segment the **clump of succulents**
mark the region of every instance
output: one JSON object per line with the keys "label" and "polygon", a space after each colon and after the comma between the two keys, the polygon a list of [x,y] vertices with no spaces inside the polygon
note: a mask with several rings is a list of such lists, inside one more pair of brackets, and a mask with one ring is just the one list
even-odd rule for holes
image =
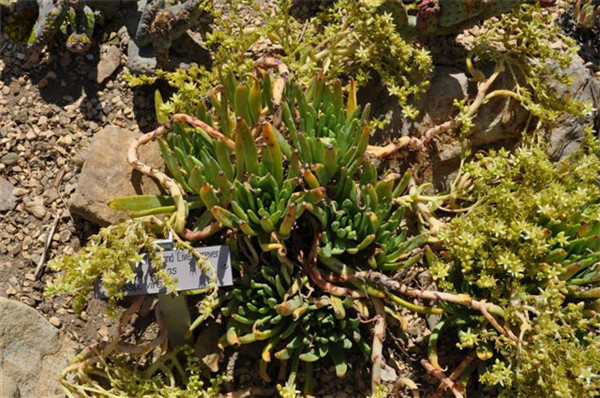
{"label": "clump of succulents", "polygon": [[597,25],[600,15],[600,5],[597,1],[593,0],[576,0],[573,11],[573,19],[577,27],[585,29],[590,29]]}
{"label": "clump of succulents", "polygon": [[[398,272],[422,259],[424,239],[418,236],[409,236],[404,217],[404,210],[422,197],[407,192],[414,179],[409,171],[404,175],[389,173],[381,178],[367,156],[370,132],[368,107],[362,109],[356,105],[356,88],[354,84],[346,91],[339,80],[329,85],[321,73],[305,88],[280,76],[273,78],[268,74],[261,78],[249,74],[238,80],[229,75],[222,77],[222,84],[209,91],[207,103],[200,102],[194,115],[175,114],[169,120],[158,96],[158,114],[163,126],[139,139],[138,144],[157,137],[172,178],[160,178],[172,195],[170,202],[147,196],[123,198],[113,201],[112,207],[136,211],[137,216],[160,215],[183,239],[198,240],[217,234],[225,236],[232,249],[236,265],[243,277],[228,294],[223,314],[228,321],[227,332],[221,341],[225,346],[264,341],[262,377],[270,379],[266,366],[272,355],[279,360],[293,359],[284,392],[294,390],[299,363],[305,363],[306,390],[310,392],[312,362],[332,358],[340,377],[347,366],[343,351],[355,344],[373,356],[373,388],[378,390],[387,315],[402,322],[397,310],[402,306],[416,311],[438,313],[442,311],[415,304],[384,288],[377,278],[392,278]],[[359,327],[359,318],[376,318],[371,346],[365,344],[365,331]],[[158,174],[132,158],[134,167],[151,175]]]}
{"label": "clump of succulents", "polygon": [[361,348],[368,355],[372,350],[366,339],[366,334],[359,327],[360,321],[350,297],[343,298],[333,295],[321,295],[314,289],[310,289],[310,284],[307,276],[297,276],[288,284],[273,267],[265,264],[260,267],[260,274],[242,279],[228,295],[229,299],[222,312],[227,319],[227,332],[222,339],[222,346],[253,343],[257,341],[263,341],[259,371],[261,376],[268,383],[274,379],[269,372],[269,363],[278,362],[279,378],[289,369],[285,384],[287,389],[294,390],[299,370],[304,369],[304,394],[311,394],[313,387],[313,363],[325,359],[333,363],[336,373],[340,377],[345,375],[348,365],[346,353],[354,346]]}
{"label": "clump of succulents", "polygon": [[[460,308],[447,308],[453,315],[446,318],[435,327],[430,340],[430,362],[437,364],[437,339],[448,329],[458,329],[459,348],[473,350],[481,361],[489,361],[479,380],[488,386],[498,388],[503,396],[594,396],[599,394],[600,364],[598,329],[600,318],[598,311],[600,256],[600,186],[598,182],[600,160],[594,153],[581,151],[557,163],[552,163],[542,149],[525,147],[511,155],[503,150],[490,152],[488,156],[477,155],[477,160],[464,166],[463,170],[472,180],[472,197],[476,202],[467,214],[454,218],[440,235],[445,249],[441,261],[432,259],[429,271],[439,285],[446,290],[493,302],[499,307],[489,318]],[[472,372],[475,366],[465,367]]]}

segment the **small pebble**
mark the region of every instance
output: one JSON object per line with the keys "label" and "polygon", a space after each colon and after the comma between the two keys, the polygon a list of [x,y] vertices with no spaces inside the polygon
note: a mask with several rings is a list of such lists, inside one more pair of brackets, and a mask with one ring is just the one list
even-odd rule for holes
{"label": "small pebble", "polygon": [[12,152],[5,155],[1,158],[0,159],[0,163],[5,164],[3,165],[10,166],[16,164],[19,156],[18,155],[17,153]]}
{"label": "small pebble", "polygon": [[61,320],[58,318],[54,316],[50,318],[49,321],[52,325],[58,328],[60,328],[62,324]]}

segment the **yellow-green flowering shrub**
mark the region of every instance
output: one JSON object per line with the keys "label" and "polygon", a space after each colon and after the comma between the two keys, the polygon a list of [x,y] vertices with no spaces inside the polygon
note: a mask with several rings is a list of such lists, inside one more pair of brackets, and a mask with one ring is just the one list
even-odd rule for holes
{"label": "yellow-green flowering shrub", "polygon": [[[339,0],[332,6],[305,22],[293,18],[290,14],[292,0],[281,0],[276,2],[276,12],[271,13],[254,0],[227,0],[224,10],[212,9],[214,17],[214,30],[206,35],[205,46],[211,50],[213,70],[194,65],[186,70],[178,70],[172,73],[158,71],[157,76],[166,79],[178,90],[170,102],[169,109],[177,112],[192,113],[208,89],[219,82],[221,74],[233,73],[239,76],[254,70],[256,61],[261,55],[260,49],[281,60],[300,83],[309,84],[317,73],[324,72],[327,81],[351,75],[359,86],[366,84],[376,73],[391,95],[396,98],[406,115],[414,117],[417,111],[411,104],[415,97],[428,86],[427,78],[432,70],[432,62],[428,52],[420,47],[415,41],[405,38],[401,32],[400,22],[382,6],[383,1],[349,0]],[[260,23],[250,27],[244,17],[248,10],[254,10]],[[129,82],[135,85],[154,82],[156,77],[130,77]]]}
{"label": "yellow-green flowering shrub", "polygon": [[[449,291],[468,294],[475,299],[493,302],[503,308],[503,313],[494,314],[500,326],[500,331],[479,314],[453,312],[434,332],[436,337],[453,326],[458,328],[459,348],[476,350],[480,360],[487,364],[479,380],[486,385],[497,388],[504,397],[529,397],[536,396],[581,397],[598,395],[600,375],[599,301],[600,295],[600,159],[591,151],[581,151],[557,163],[552,163],[542,149],[525,147],[511,154],[503,150],[490,152],[488,156],[478,155],[475,161],[464,166],[463,171],[472,177],[474,206],[467,214],[454,218],[441,234],[445,252],[441,261],[432,261],[431,274],[440,286]],[[430,347],[430,352],[436,353],[435,347]]]}
{"label": "yellow-green flowering shrub", "polygon": [[[77,312],[81,312],[85,306],[88,294],[93,291],[96,280],[101,277],[100,286],[108,298],[110,308],[114,308],[117,301],[125,296],[122,287],[127,283],[135,280],[137,265],[144,259],[143,251],[150,246],[154,238],[148,233],[147,228],[142,220],[131,220],[101,229],[98,234],[92,236],[86,246],[74,255],[61,255],[51,260],[48,264],[50,269],[62,272],[46,291],[46,295],[54,295],[58,293],[73,293],[73,307]],[[154,276],[163,282],[170,291],[174,291],[174,282],[165,269],[157,268]],[[153,247],[148,252],[152,264],[162,264],[160,252]]]}

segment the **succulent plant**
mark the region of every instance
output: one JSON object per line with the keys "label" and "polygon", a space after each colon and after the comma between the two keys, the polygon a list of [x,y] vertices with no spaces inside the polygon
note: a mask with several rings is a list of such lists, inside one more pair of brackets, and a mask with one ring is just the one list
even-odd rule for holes
{"label": "succulent plant", "polygon": [[212,7],[212,2],[201,0],[186,0],[179,2],[172,2],[168,0],[150,0],[145,6],[136,29],[135,38],[129,42],[128,53],[129,57],[127,65],[130,70],[137,73],[152,73],[156,68],[165,69],[171,69],[169,51],[174,41],[186,33],[198,20],[204,11]]}
{"label": "succulent plant", "polygon": [[221,312],[228,319],[227,332],[221,339],[222,346],[253,343],[257,341],[263,341],[260,368],[260,375],[267,383],[273,380],[267,366],[275,360],[281,361],[279,377],[285,376],[285,369],[289,367],[286,386],[294,389],[301,363],[304,371],[304,394],[311,394],[313,386],[312,364],[322,359],[331,359],[339,377],[345,376],[348,365],[346,354],[353,346],[357,346],[369,355],[371,348],[359,327],[360,321],[353,306],[353,301],[349,297],[344,299],[329,295],[319,295],[314,289],[310,289],[310,284],[307,276],[297,276],[288,284],[274,268],[263,264],[258,275],[243,279],[233,290],[228,293],[229,300]]}
{"label": "succulent plant", "polygon": [[68,49],[73,52],[78,53],[87,51],[91,45],[91,39],[95,24],[98,15],[86,4],[85,0],[36,0],[38,8],[38,16],[32,29],[28,31],[29,25],[25,16],[29,4],[25,2],[18,3],[14,12],[9,21],[8,32],[15,41],[26,42],[39,47],[49,43],[58,32],[62,31],[68,35],[66,43]]}
{"label": "succulent plant", "polygon": [[[138,144],[132,146],[130,161],[137,169],[157,177],[172,194],[171,198],[146,196],[115,199],[111,204],[114,208],[137,210],[136,216],[162,216],[184,239],[197,240],[222,232],[227,236],[242,278],[228,295],[229,303],[223,313],[230,323],[222,344],[236,344],[264,340],[265,349],[277,357],[293,360],[286,388],[293,389],[299,362],[309,363],[329,357],[333,359],[341,376],[345,365],[341,350],[357,343],[366,352],[372,351],[374,389],[378,387],[386,313],[401,323],[398,308],[402,306],[421,312],[440,312],[410,302],[361,277],[359,273],[374,270],[392,277],[402,268],[411,266],[422,258],[424,238],[409,236],[403,210],[410,202],[406,193],[410,181],[414,181],[409,171],[403,176],[388,173],[382,180],[366,155],[370,132],[368,121],[369,108],[361,109],[356,105],[356,87],[352,81],[346,94],[339,80],[328,85],[321,73],[305,90],[291,80],[286,83],[284,77],[272,78],[268,74],[261,79],[249,74],[239,81],[228,75],[222,77],[222,84],[209,91],[206,102],[199,102],[195,116],[176,114],[168,118],[157,96],[158,120],[164,125],[138,140],[142,143],[158,137],[163,156],[172,178],[140,164],[135,155]],[[374,318],[373,345],[369,351],[358,328],[359,318]],[[311,364],[304,371],[311,372]]]}
{"label": "succulent plant", "polygon": [[585,29],[590,29],[597,25],[598,19],[600,16],[600,3],[594,0],[576,0],[573,11],[573,19],[577,27]]}
{"label": "succulent plant", "polygon": [[432,36],[458,33],[465,29],[470,27],[483,20],[506,13],[515,7],[526,2],[525,0],[424,0],[419,3],[419,9],[416,21],[416,25],[419,35],[424,36]]}

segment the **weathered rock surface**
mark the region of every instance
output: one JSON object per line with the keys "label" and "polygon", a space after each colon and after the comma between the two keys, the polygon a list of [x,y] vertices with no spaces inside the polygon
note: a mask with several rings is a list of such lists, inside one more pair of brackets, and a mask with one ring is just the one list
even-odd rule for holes
{"label": "weathered rock surface", "polygon": [[9,211],[13,209],[16,205],[17,199],[13,193],[14,187],[11,183],[4,179],[0,178],[0,212]]}
{"label": "weathered rock surface", "polygon": [[74,356],[77,345],[61,333],[32,308],[19,302],[0,297],[0,363],[0,398],[14,398],[63,397],[64,393],[60,385],[59,378],[60,373]]}
{"label": "weathered rock surface", "polygon": [[[400,136],[412,134],[417,136],[431,127],[452,119],[459,111],[453,104],[455,99],[474,98],[476,94],[476,84],[469,81],[468,75],[460,68],[449,66],[436,66],[434,74],[430,79],[431,83],[426,93],[422,94],[417,104],[420,114],[415,121],[407,121],[402,118],[402,113],[392,97],[388,97],[381,85],[375,85],[359,93],[362,103],[372,102],[375,114],[384,117],[391,122],[382,134],[373,139],[377,141],[392,140]],[[470,138],[470,145],[473,151],[495,146],[513,147],[520,142],[522,132],[526,125],[529,114],[517,101],[500,98],[494,98],[480,108],[474,121],[473,134]],[[591,119],[579,119],[564,113],[555,121],[548,138],[551,144],[549,150],[550,155],[557,158],[572,152],[579,147],[586,126],[590,124]],[[443,134],[435,138],[435,150],[432,159],[434,164],[432,177],[436,185],[443,185],[450,175],[458,169],[461,150],[460,143],[454,134]],[[560,96],[568,92],[573,98],[583,101],[596,102],[596,108],[600,97],[600,83],[583,64],[582,59],[576,56],[566,73],[575,79],[569,88],[557,83],[555,88]],[[514,88],[514,83],[508,74],[502,74],[494,84],[491,89]],[[488,76],[490,71],[485,71]]]}
{"label": "weathered rock surface", "polygon": [[100,50],[100,58],[97,67],[97,69],[91,72],[89,77],[93,80],[100,84],[104,82],[109,77],[117,70],[121,63],[121,50],[118,46],[110,44],[102,44]]}
{"label": "weathered rock surface", "polygon": [[[118,197],[142,194],[161,194],[161,187],[157,182],[132,169],[127,160],[127,151],[132,141],[140,136],[139,134],[114,126],[108,126],[96,134],[90,145],[74,196],[70,202],[70,211],[92,222],[105,226],[129,218],[125,212],[112,210],[108,205],[110,200]],[[157,142],[152,142],[140,148],[140,160],[149,165],[164,170],[164,165]]]}
{"label": "weathered rock surface", "polygon": [[[563,157],[573,152],[579,147],[584,135],[586,126],[590,125],[590,119],[579,119],[564,113],[555,122],[556,127],[551,132],[549,154],[556,159]],[[576,56],[566,73],[573,78],[572,84],[568,87],[556,85],[557,95],[563,95],[568,92],[578,100],[591,103],[593,108],[598,108],[600,104],[600,80],[593,77],[593,71],[585,67],[583,61],[580,57]]]}

